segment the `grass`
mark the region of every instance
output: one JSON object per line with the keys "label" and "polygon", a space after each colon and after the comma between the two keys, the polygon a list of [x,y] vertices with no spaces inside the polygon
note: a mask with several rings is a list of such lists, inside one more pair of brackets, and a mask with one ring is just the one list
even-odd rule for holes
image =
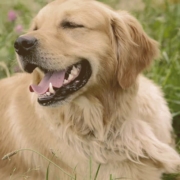
{"label": "grass", "polygon": [[135,13],[137,17],[142,23],[147,32],[160,43],[161,47],[161,56],[154,64],[149,72],[147,72],[147,76],[154,80],[158,84],[162,87],[166,98],[170,108],[173,115],[173,123],[175,131],[177,135],[177,144],[180,139],[180,79],[179,81],[180,73],[180,41],[179,43],[180,35],[180,20],[179,22],[180,14],[180,3],[173,3],[168,1],[164,1],[163,5],[157,8],[153,6],[148,2],[150,1],[145,0],[146,5],[144,13]]}
{"label": "grass", "polygon": [[[180,74],[180,40],[179,42],[180,36],[180,1],[170,1],[164,0],[164,3],[158,7],[153,5],[150,0],[144,0],[145,6],[144,13],[134,12],[135,16],[140,20],[143,26],[148,34],[159,42],[161,51],[161,57],[155,61],[150,71],[146,73],[148,77],[152,79],[161,86],[173,115],[173,125],[177,136],[176,140],[178,145],[180,141],[180,78],[179,80]],[[163,180],[176,180],[177,175],[165,175]],[[179,149],[179,147],[176,148]]]}
{"label": "grass", "polygon": [[[173,115],[173,123],[175,131],[177,135],[177,144],[180,144],[180,76],[180,10],[180,1],[176,0],[164,0],[164,2],[158,5],[150,0],[144,0],[145,7],[143,11],[133,11],[132,14],[135,15],[142,24],[145,30],[148,34],[159,42],[161,46],[161,54],[160,58],[155,61],[151,69],[145,74],[154,81],[161,86],[164,92],[170,108]],[[16,38],[28,28],[30,21],[39,8],[46,4],[47,0],[39,0],[33,1],[29,0],[25,1],[21,0],[8,0],[0,2],[1,9],[0,14],[0,79],[14,73],[17,69],[17,64],[14,52],[13,45]],[[10,10],[16,11],[17,17],[15,21],[8,21],[7,15]],[[118,1],[119,0],[100,0],[115,7]],[[165,175],[163,180],[175,180],[177,177],[177,175]],[[21,26],[24,30],[17,31],[17,26]],[[180,147],[176,148],[180,149]]]}
{"label": "grass", "polygon": [[[145,0],[146,5],[144,13],[135,13],[137,17],[143,24],[146,31],[161,44],[161,56],[154,64],[151,69],[147,74],[147,76],[154,80],[158,84],[160,85],[165,93],[166,98],[168,102],[174,117],[174,121],[180,120],[180,83],[179,79],[180,75],[180,44],[179,40],[180,36],[180,20],[179,22],[180,14],[180,3],[170,3],[167,1],[164,2],[164,4],[157,8],[152,6],[149,1]],[[176,131],[179,135],[179,128],[175,127],[177,131]]]}

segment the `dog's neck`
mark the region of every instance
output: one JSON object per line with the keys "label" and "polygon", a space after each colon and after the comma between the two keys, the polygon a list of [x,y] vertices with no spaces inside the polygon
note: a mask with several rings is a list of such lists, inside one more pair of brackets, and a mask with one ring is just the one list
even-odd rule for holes
{"label": "dog's neck", "polygon": [[123,90],[119,87],[103,89],[100,93],[98,89],[92,93],[85,93],[75,99],[71,102],[57,108],[47,108],[41,107],[42,111],[41,115],[41,119],[45,119],[49,122],[48,126],[52,128],[56,132],[58,131],[60,137],[62,138],[71,145],[77,147],[82,154],[89,157],[94,156],[94,152],[98,153],[98,159],[95,160],[104,164],[107,160],[107,150],[113,148],[113,143],[112,138],[114,141],[119,137],[118,133],[121,128],[122,124],[128,117],[128,115],[132,114],[132,108],[134,104],[134,99],[138,88],[137,83],[127,90]]}

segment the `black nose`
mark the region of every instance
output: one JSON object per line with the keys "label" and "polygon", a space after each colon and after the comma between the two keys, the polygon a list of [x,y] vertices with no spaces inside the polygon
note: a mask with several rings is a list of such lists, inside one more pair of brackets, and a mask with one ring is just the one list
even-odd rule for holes
{"label": "black nose", "polygon": [[37,39],[31,36],[24,36],[23,38],[23,36],[18,38],[17,39],[14,44],[15,51],[20,55],[24,55],[28,53],[28,52],[34,48],[37,43]]}

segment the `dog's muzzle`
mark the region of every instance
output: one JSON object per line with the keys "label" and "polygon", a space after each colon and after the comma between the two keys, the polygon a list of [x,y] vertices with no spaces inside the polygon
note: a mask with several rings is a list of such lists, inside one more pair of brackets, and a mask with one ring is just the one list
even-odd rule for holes
{"label": "dog's muzzle", "polygon": [[37,43],[37,39],[35,37],[29,36],[21,36],[18,38],[17,39],[14,44],[15,51],[19,54],[17,55],[26,55],[31,51],[33,50],[31,49],[34,49]]}

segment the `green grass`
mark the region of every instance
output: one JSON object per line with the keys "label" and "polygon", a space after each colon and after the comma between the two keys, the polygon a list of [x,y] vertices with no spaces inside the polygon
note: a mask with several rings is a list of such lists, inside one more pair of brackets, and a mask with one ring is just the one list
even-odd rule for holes
{"label": "green grass", "polygon": [[147,5],[145,9],[144,13],[135,13],[137,17],[141,22],[146,30],[152,37],[158,41],[161,46],[161,58],[156,61],[151,69],[147,74],[150,78],[154,80],[157,84],[161,85],[164,91],[169,104],[173,114],[176,119],[180,114],[180,79],[179,81],[180,74],[180,40],[179,42],[180,36],[180,2],[177,4],[169,3],[165,1],[165,3],[159,7],[153,7],[152,4],[148,3],[149,1],[145,0]]}
{"label": "green grass", "polygon": [[[151,69],[146,73],[148,77],[152,79],[161,86],[164,92],[170,108],[173,115],[173,123],[175,131],[177,135],[177,142],[179,145],[180,139],[180,1],[176,0],[170,0],[168,1],[164,0],[164,4],[156,5],[150,0],[144,0],[145,5],[145,9],[142,11],[135,11],[131,12],[141,22],[145,30],[148,34],[159,42],[161,46],[161,57],[155,61]],[[0,2],[0,7],[2,7],[0,13],[0,78],[5,77],[15,72],[17,67],[17,64],[13,47],[14,40],[20,35],[14,30],[18,25],[22,25],[25,31],[28,27],[31,19],[35,15],[39,8],[46,4],[46,0],[39,0],[33,1],[29,0],[25,1],[21,0],[8,0]],[[7,19],[7,15],[10,10],[15,10],[18,15],[17,19],[13,22],[9,22]],[[165,175],[163,180],[175,180],[177,175]],[[100,0],[110,4],[115,7],[118,0]]]}
{"label": "green grass", "polygon": [[[173,115],[173,124],[175,131],[177,135],[177,145],[180,141],[180,40],[180,1],[177,3],[170,2],[165,0],[163,4],[159,6],[155,6],[148,0],[144,0],[145,4],[145,9],[142,13],[134,12],[135,16],[140,20],[144,28],[148,34],[159,42],[161,51],[161,57],[155,61],[151,69],[146,73],[148,77],[152,79],[161,86],[164,92],[170,108]],[[176,180],[177,175],[165,175],[163,180]],[[176,148],[179,149],[179,147]]]}
{"label": "green grass", "polygon": [[154,7],[149,1],[145,0],[146,5],[144,13],[140,13],[136,12],[135,14],[139,20],[140,20],[144,27],[147,32],[160,43],[161,47],[161,56],[153,65],[151,69],[147,74],[147,76],[154,80],[158,84],[160,85],[165,93],[165,95],[174,118],[174,127],[176,132],[178,136],[177,141],[178,143],[180,136],[180,40],[179,42],[180,36],[180,3],[170,3],[166,0],[162,6]]}

